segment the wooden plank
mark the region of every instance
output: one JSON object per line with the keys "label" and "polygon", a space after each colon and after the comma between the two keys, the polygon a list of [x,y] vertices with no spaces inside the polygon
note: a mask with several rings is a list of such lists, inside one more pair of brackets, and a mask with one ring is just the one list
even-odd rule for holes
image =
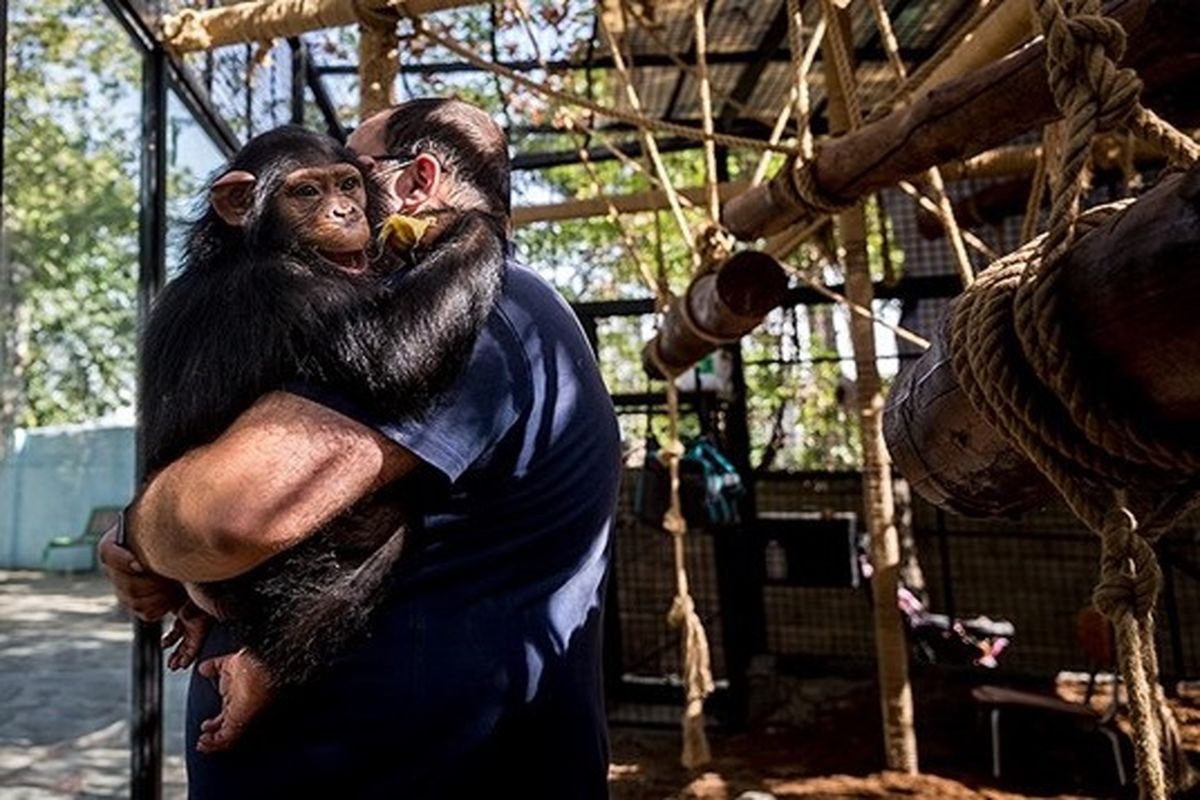
{"label": "wooden plank", "polygon": [[[1200,167],[1185,174],[1169,177],[1116,218],[1083,237],[1069,252],[1062,289],[1070,316],[1065,322],[1078,366],[1095,374],[1095,385],[1118,404],[1162,425],[1163,435],[1200,444],[1200,320],[1193,301],[1200,289]],[[1034,465],[977,414],[961,389],[951,364],[949,346],[944,331],[934,338],[934,347],[899,375],[888,399],[884,430],[895,466],[924,498],[948,510],[972,516],[996,516],[1018,514],[1050,499],[1054,495]]]}
{"label": "wooden plank", "polygon": [[[813,166],[815,180],[823,194],[848,202],[945,162],[964,159],[1005,143],[1016,136],[1059,118],[1045,79],[1045,44],[1038,40],[1007,57],[957,79],[929,89],[908,106],[844,136],[828,140],[818,147]],[[1200,75],[1200,17],[1186,0],[1112,0],[1105,10],[1129,32],[1129,46],[1125,61],[1141,71],[1149,91]],[[806,209],[788,204],[790,174],[787,167],[772,180],[726,203],[723,222],[740,238],[751,239],[775,233],[810,216]]]}
{"label": "wooden plank", "polygon": [[[514,226],[519,227],[533,223],[602,216],[609,212],[604,198],[589,198],[542,205],[525,206],[514,208],[512,217]],[[664,209],[668,207],[665,193],[658,190],[651,190],[610,197],[619,213],[636,213]],[[723,202],[745,191],[749,186],[748,180],[722,183],[718,185],[719,196]],[[704,202],[704,187],[688,187],[677,191],[695,204]]]}

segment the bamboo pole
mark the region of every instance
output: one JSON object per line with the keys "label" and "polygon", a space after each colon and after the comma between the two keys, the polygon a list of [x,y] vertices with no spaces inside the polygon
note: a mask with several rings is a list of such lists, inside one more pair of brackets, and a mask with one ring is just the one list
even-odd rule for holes
{"label": "bamboo pole", "polygon": [[[162,43],[176,53],[205,50],[232,44],[293,37],[312,31],[355,24],[374,13],[392,9],[392,0],[261,0],[261,2],[244,2],[205,10],[189,9],[163,16],[161,27]],[[418,15],[467,6],[480,4],[480,0],[407,0],[404,7],[408,13]]]}
{"label": "bamboo pole", "polygon": [[[874,628],[887,768],[914,774],[918,769],[912,691],[908,676],[908,644],[896,603],[900,565],[900,554],[889,460],[882,430],[883,406],[882,383],[877,369],[874,323],[858,315],[850,315],[850,329],[856,368],[856,398],[859,410],[865,511],[871,546]],[[868,309],[872,307],[873,289],[867,254],[865,213],[861,202],[836,215],[837,230],[844,254],[846,293],[851,302]],[[822,2],[827,14],[832,12],[823,48],[831,130],[839,134],[858,122],[846,103],[855,86],[845,84],[839,70],[831,69],[838,54],[833,50],[840,45],[848,57],[853,53],[849,15],[843,10],[835,10],[832,2]]]}
{"label": "bamboo pole", "polygon": [[[649,190],[604,198],[594,198],[571,200],[558,203],[517,207],[513,209],[513,225],[519,227],[534,223],[603,216],[609,213],[609,200],[619,213],[636,213],[669,208],[666,193],[660,190]],[[742,193],[749,185],[748,180],[718,183],[718,196],[723,201]],[[701,203],[706,197],[707,186],[678,189],[678,194],[693,203]]]}

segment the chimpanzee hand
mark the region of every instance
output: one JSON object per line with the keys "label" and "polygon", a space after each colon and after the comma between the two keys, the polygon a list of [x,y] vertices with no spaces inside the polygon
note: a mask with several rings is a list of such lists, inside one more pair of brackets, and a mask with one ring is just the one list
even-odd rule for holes
{"label": "chimpanzee hand", "polygon": [[273,695],[271,682],[267,668],[244,648],[234,653],[209,659],[198,665],[200,675],[216,682],[221,699],[221,710],[218,716],[202,721],[196,749],[204,754],[229,749],[242,734],[245,728],[269,703]]}
{"label": "chimpanzee hand", "polygon": [[190,666],[198,656],[201,648],[213,621],[212,617],[192,601],[188,600],[183,606],[176,611],[173,627],[162,639],[162,646],[165,650],[178,643],[167,662],[167,667],[172,670],[178,670]]}
{"label": "chimpanzee hand", "polygon": [[103,536],[98,545],[98,557],[119,601],[144,621],[156,621],[182,606],[187,597],[182,585],[176,581],[161,576],[149,571],[139,563],[132,552],[116,543],[115,531],[110,531]]}

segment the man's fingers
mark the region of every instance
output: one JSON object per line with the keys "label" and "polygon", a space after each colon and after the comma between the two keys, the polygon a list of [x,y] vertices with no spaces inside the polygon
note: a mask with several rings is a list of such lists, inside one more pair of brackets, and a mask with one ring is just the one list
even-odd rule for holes
{"label": "man's fingers", "polygon": [[98,555],[101,563],[110,569],[128,573],[139,574],[147,572],[131,551],[117,544],[114,533],[110,532],[103,536],[98,545]]}

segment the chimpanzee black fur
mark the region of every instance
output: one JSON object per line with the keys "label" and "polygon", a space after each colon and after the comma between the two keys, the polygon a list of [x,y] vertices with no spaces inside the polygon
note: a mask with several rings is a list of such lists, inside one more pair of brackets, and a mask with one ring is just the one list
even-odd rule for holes
{"label": "chimpanzee black fur", "polygon": [[[477,211],[457,212],[443,235],[405,260],[384,254],[365,275],[348,274],[298,247],[274,202],[286,175],[298,168],[343,162],[358,166],[353,154],[332,140],[297,127],[286,127],[255,137],[232,159],[227,168],[255,174],[253,210],[243,230],[227,224],[210,206],[187,234],[183,272],[157,296],[143,340],[142,400],[146,466],[151,475],[192,448],[215,439],[260,396],[295,383],[326,389],[389,422],[419,418],[462,372],[484,322],[501,291],[505,269],[503,220]],[[238,578],[203,585],[245,647],[265,664],[276,686],[299,683],[328,662],[359,632],[386,594],[387,578],[403,544],[404,513],[391,490],[385,488],[301,543]],[[368,176],[364,176],[372,231],[381,223],[381,202]]]}

